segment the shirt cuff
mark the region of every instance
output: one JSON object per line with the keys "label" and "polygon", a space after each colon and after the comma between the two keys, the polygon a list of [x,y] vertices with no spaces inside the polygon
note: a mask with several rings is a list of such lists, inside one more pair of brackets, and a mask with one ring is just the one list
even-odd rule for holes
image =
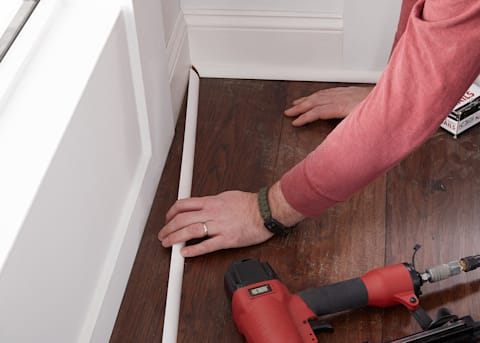
{"label": "shirt cuff", "polygon": [[339,202],[320,195],[308,181],[308,178],[305,174],[305,160],[283,175],[280,181],[281,190],[286,200],[290,206],[303,215],[311,218],[318,217],[328,208],[333,206]]}

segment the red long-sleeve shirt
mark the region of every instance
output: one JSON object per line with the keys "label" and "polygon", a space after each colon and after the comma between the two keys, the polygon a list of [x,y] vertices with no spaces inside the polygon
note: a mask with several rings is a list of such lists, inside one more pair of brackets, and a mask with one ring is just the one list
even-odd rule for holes
{"label": "red long-sleeve shirt", "polygon": [[421,144],[435,131],[480,72],[480,0],[420,0],[404,2],[394,46],[389,62],[376,86],[365,100],[356,107],[326,138],[320,145],[301,162],[285,174],[280,181],[282,191],[288,203],[299,212],[308,217],[317,217],[327,208],[344,200],[395,165]]}

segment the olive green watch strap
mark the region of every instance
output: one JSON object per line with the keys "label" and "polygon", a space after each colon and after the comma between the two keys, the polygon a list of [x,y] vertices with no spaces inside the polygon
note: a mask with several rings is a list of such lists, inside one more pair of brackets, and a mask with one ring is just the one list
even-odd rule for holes
{"label": "olive green watch strap", "polygon": [[288,227],[284,225],[272,217],[271,211],[268,200],[268,187],[263,187],[258,194],[258,202],[260,214],[264,222],[264,226],[271,232],[276,235],[285,236],[290,232],[293,227]]}
{"label": "olive green watch strap", "polygon": [[268,218],[271,217],[271,212],[270,207],[268,201],[268,187],[264,187],[259,191],[258,196],[258,201],[260,214],[264,221]]}

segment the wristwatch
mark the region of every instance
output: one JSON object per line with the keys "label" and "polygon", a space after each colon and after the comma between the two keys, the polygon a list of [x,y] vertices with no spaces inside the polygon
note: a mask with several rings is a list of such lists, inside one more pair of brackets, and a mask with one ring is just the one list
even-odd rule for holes
{"label": "wristwatch", "polygon": [[277,220],[272,217],[272,215],[268,200],[268,187],[263,187],[258,194],[258,202],[260,214],[264,221],[264,226],[271,232],[276,235],[282,236],[286,236],[294,227],[294,226],[289,227],[284,225]]}

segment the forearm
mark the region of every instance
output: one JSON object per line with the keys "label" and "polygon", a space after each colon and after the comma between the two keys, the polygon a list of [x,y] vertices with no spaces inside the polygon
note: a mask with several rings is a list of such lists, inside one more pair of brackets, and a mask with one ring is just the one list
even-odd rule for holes
{"label": "forearm", "polygon": [[428,138],[437,128],[479,73],[480,49],[471,48],[480,46],[480,36],[478,32],[478,19],[480,15],[480,3],[466,0],[460,1],[435,0],[417,4],[414,9],[414,15],[408,23],[404,36],[393,53],[390,62],[376,87],[365,101],[337,126],[321,145],[304,160],[281,178],[282,194],[290,205],[305,216],[318,217],[324,209],[344,200],[396,164]]}
{"label": "forearm", "polygon": [[273,186],[270,187],[268,195],[269,202],[272,213],[272,217],[276,219],[281,223],[286,226],[292,226],[296,224],[306,217],[293,208],[287,201],[284,196],[280,186],[280,182],[276,182]]}

